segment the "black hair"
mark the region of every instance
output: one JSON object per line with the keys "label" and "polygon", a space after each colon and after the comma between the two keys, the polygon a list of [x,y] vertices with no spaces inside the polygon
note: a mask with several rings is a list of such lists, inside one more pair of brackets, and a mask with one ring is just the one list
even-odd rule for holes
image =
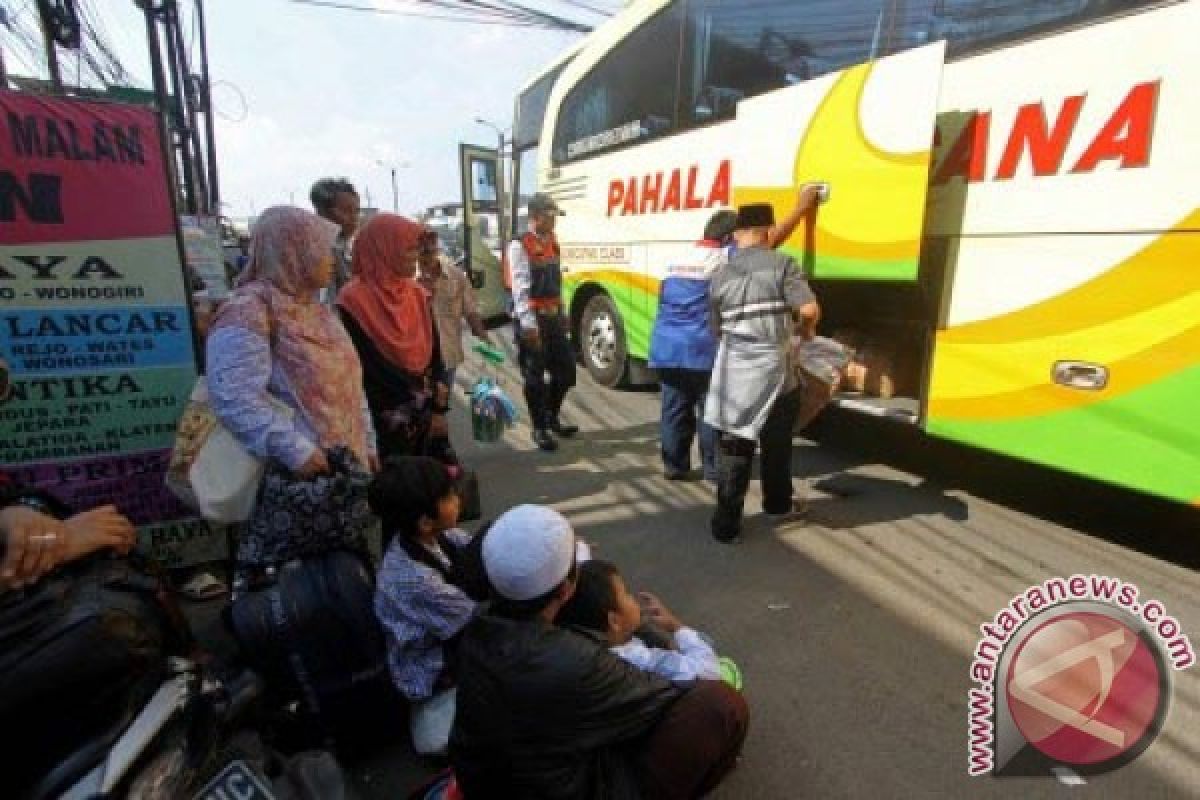
{"label": "black hair", "polygon": [[446,536],[438,535],[438,543],[449,562],[449,567],[416,539],[421,517],[438,518],[438,504],[457,489],[445,466],[437,460],[426,457],[400,457],[389,460],[368,488],[368,502],[373,513],[380,517],[383,525],[383,541],[385,550],[393,541],[416,562],[425,565],[441,575],[449,583],[458,586],[463,582],[464,557],[467,547],[459,548]]}
{"label": "black hair", "polygon": [[571,599],[562,610],[556,620],[557,624],[573,626],[603,633],[608,631],[608,613],[617,610],[617,599],[614,584],[614,578],[620,576],[616,566],[609,562],[601,560],[589,560],[579,566],[576,589]]}
{"label": "black hair", "polygon": [[501,616],[516,620],[530,620],[539,614],[557,598],[563,586],[576,580],[578,576],[579,566],[573,559],[571,566],[566,577],[551,590],[539,596],[527,600],[517,601],[502,597],[497,593],[494,598],[492,606],[494,612]]}
{"label": "black hair", "polygon": [[455,491],[454,482],[445,466],[435,459],[426,457],[400,457],[389,460],[373,480],[368,490],[368,502],[373,513],[382,520],[386,535],[399,534],[407,538],[415,537],[420,519],[424,517],[437,518],[439,503]]}
{"label": "black hair", "polygon": [[705,240],[724,242],[732,236],[737,226],[737,213],[731,210],[722,210],[713,214],[705,226],[704,235]]}
{"label": "black hair", "polygon": [[358,193],[354,185],[344,178],[324,178],[314,183],[310,191],[310,200],[315,210],[323,216],[333,210],[338,194],[349,193],[357,197]]}

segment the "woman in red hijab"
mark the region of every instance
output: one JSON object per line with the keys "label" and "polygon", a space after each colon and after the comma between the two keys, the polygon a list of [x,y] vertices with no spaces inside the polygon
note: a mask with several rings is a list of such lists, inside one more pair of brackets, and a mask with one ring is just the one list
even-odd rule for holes
{"label": "woman in red hijab", "polygon": [[337,301],[345,328],[351,337],[363,366],[365,391],[375,424],[381,457],[428,454],[431,437],[445,437],[448,388],[435,378],[443,373],[427,291],[416,280],[419,237],[426,228],[404,217],[387,213],[374,216],[359,232],[353,248],[351,281],[341,290]]}

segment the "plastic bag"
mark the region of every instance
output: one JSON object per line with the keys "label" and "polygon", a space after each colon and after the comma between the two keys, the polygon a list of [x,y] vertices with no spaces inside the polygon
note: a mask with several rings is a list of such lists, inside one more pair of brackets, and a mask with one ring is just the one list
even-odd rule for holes
{"label": "plastic bag", "polygon": [[[176,439],[165,478],[165,484],[185,505],[197,511],[206,520],[223,523],[243,522],[252,513],[264,470],[264,462],[249,453],[217,419],[210,404],[206,380],[203,376],[196,383],[188,404],[178,424]],[[276,406],[290,413],[281,403]]]}
{"label": "plastic bag", "polygon": [[793,340],[793,351],[796,366],[826,384],[831,386],[837,384],[839,376],[851,360],[851,353],[845,345],[831,338],[818,336],[808,341],[797,338]]}
{"label": "plastic bag", "polygon": [[478,380],[472,390],[470,404],[471,409],[473,438],[478,442],[490,443],[498,441],[506,430],[514,425],[518,417],[518,412],[512,401],[493,379],[485,377]]}

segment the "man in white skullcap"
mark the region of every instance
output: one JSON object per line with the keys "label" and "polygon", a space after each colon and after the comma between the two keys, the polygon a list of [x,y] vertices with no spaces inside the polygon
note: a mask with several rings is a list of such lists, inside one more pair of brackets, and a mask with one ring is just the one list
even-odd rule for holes
{"label": "man in white skullcap", "polygon": [[704,681],[682,686],[638,669],[612,654],[601,635],[555,626],[555,618],[574,592],[576,577],[576,537],[570,524],[560,513],[542,506],[522,505],[502,515],[484,535],[481,561],[495,597],[464,629],[458,647],[458,707],[449,751],[459,785],[468,799],[492,797],[581,798],[688,798],[701,796],[716,787],[737,761],[746,732],[749,714],[743,696],[720,681]]}

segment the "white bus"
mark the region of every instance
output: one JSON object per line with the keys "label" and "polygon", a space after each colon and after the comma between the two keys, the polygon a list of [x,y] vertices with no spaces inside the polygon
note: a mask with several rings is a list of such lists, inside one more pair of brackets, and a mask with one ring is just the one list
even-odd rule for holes
{"label": "white bus", "polygon": [[572,328],[585,364],[598,382],[615,387],[644,365],[663,269],[697,238],[714,209],[767,198],[783,213],[801,179],[829,179],[833,193],[811,230],[799,232],[787,246],[808,271],[823,306],[823,332],[842,331],[886,363],[887,386],[838,397],[848,407],[921,425],[933,434],[1192,504],[1200,502],[1200,108],[1193,100],[1200,81],[1200,3],[1127,0],[640,0],[630,5],[527,85],[516,102],[514,196],[549,191],[567,212],[559,227]]}

